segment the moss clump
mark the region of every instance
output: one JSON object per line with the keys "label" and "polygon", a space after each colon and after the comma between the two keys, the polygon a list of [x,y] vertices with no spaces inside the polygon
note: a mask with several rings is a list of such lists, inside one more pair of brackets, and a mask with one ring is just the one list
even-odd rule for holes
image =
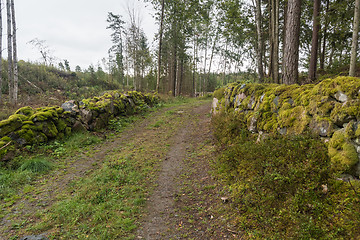
{"label": "moss clump", "polygon": [[219,100],[223,98],[225,94],[225,89],[223,86],[222,88],[218,88],[218,89],[214,91],[213,96],[213,97],[218,99]]}
{"label": "moss clump", "polygon": [[353,144],[346,139],[346,134],[344,130],[337,130],[333,135],[329,142],[328,151],[329,155],[331,159],[332,165],[335,170],[338,171],[348,172],[352,170],[355,166],[359,160],[358,155],[355,148]]}
{"label": "moss clump", "polygon": [[0,122],[0,137],[4,136],[14,131],[22,126],[24,120],[27,120],[27,117],[23,115],[19,114],[13,114],[15,115],[11,115],[8,119],[1,121]]}
{"label": "moss clump", "polygon": [[310,118],[306,113],[306,109],[302,106],[297,106],[297,107],[279,111],[279,118],[278,116],[279,122],[279,127],[282,128],[286,127],[288,131],[286,132],[290,133],[293,133],[298,134],[303,133],[310,122]]}
{"label": "moss clump", "polygon": [[14,113],[16,114],[20,114],[30,117],[35,111],[34,109],[28,106],[24,107],[23,107],[19,109]]}
{"label": "moss clump", "polygon": [[46,121],[44,122],[37,122],[36,125],[37,125],[37,129],[44,133],[47,137],[54,138],[57,136],[58,132],[58,131],[55,125],[52,121]]}
{"label": "moss clump", "polygon": [[50,107],[52,108],[49,108],[39,109],[39,111],[32,115],[29,120],[33,121],[34,122],[38,122],[45,121],[49,119],[52,119],[57,120],[58,118],[58,114],[56,108]]}

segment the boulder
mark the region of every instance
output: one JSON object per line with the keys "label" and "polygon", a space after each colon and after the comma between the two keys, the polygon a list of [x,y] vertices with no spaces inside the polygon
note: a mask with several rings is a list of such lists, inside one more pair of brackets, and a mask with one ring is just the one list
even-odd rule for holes
{"label": "boulder", "polygon": [[75,114],[79,113],[79,108],[77,102],[75,100],[71,100],[66,102],[61,105],[61,108],[64,109],[65,112],[69,112],[74,115],[77,115]]}

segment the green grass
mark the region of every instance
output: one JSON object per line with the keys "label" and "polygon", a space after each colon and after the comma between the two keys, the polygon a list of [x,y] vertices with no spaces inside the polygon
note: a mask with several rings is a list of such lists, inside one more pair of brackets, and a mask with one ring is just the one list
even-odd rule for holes
{"label": "green grass", "polygon": [[[351,181],[351,185],[347,182],[336,180],[337,173],[332,172],[326,146],[319,138],[310,135],[292,136],[271,135],[257,144],[255,137],[248,132],[244,123],[237,119],[220,115],[213,120],[214,129],[221,155],[215,163],[216,168],[231,194],[232,204],[228,215],[234,225],[238,226],[239,231],[247,234],[251,239],[354,239],[360,235],[360,229],[356,227],[360,221],[360,197],[357,193],[360,188],[360,181]],[[323,193],[324,185],[330,190]]]}

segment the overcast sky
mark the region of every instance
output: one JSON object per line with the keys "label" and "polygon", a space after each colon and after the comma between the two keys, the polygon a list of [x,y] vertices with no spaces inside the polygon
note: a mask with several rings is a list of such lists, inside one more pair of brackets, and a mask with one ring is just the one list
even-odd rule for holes
{"label": "overcast sky", "polygon": [[[111,31],[106,28],[107,24],[106,20],[108,12],[122,15],[125,22],[128,17],[127,10],[128,6],[135,9],[140,13],[142,21],[142,27],[147,35],[150,45],[153,42],[154,34],[157,30],[150,5],[146,7],[142,1],[134,0],[38,0],[15,0],[15,6],[17,26],[18,58],[22,60],[41,61],[41,56],[38,50],[28,43],[33,39],[45,40],[50,49],[53,50],[53,55],[61,60],[67,59],[73,71],[76,65],[86,68],[91,64],[96,65],[103,57],[107,57],[107,52],[111,45],[110,37]],[[5,35],[3,41],[5,48],[6,40]],[[5,12],[2,13],[5,19]]]}

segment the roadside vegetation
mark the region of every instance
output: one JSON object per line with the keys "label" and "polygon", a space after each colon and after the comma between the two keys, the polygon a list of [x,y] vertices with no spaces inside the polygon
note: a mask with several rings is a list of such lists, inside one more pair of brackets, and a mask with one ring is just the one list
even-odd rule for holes
{"label": "roadside vegetation", "polygon": [[241,232],[251,239],[354,239],[359,236],[360,231],[357,226],[360,220],[360,182],[352,179],[339,180],[339,173],[331,169],[329,159],[325,145],[318,137],[310,135],[284,136],[277,134],[272,134],[259,141],[247,130],[247,126],[232,117],[220,114],[213,119],[213,127],[220,155],[215,163],[219,175],[231,195],[231,199],[227,214],[228,220]]}

